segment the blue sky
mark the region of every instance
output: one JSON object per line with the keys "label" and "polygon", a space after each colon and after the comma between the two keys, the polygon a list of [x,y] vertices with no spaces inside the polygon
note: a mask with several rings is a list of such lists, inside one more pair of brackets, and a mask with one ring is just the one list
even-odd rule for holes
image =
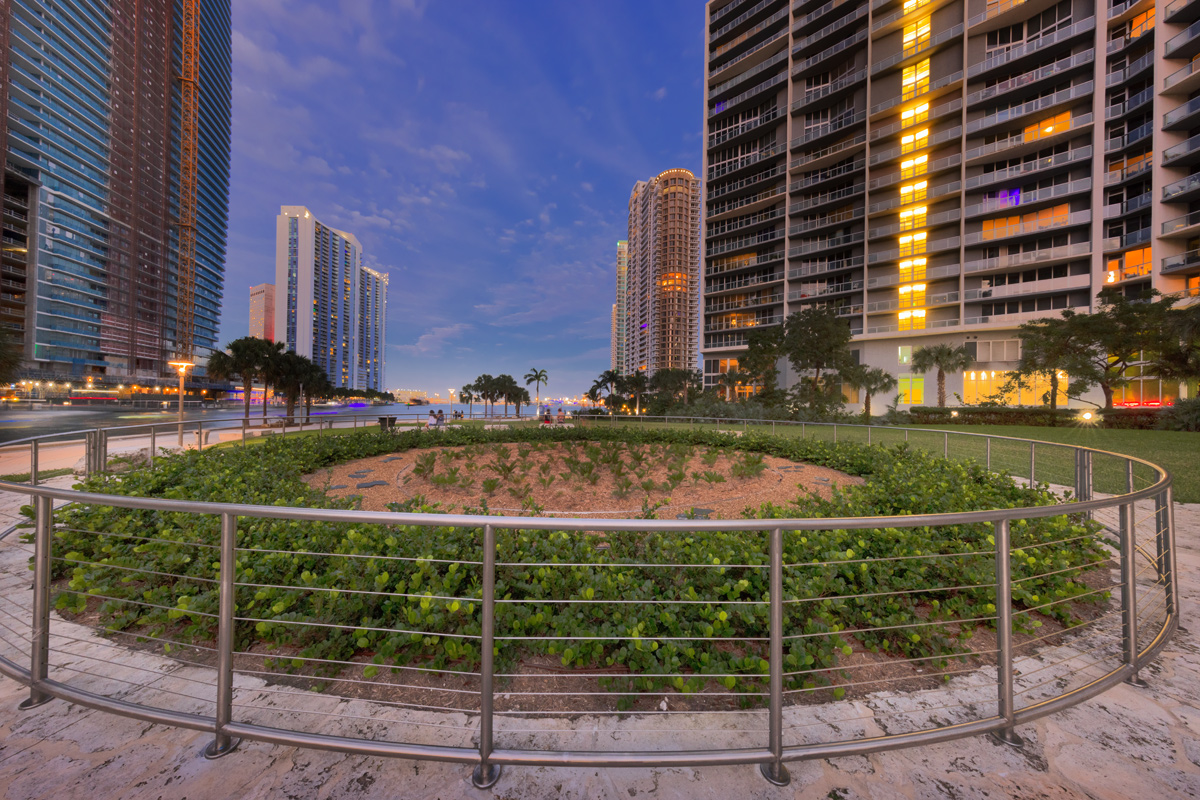
{"label": "blue sky", "polygon": [[274,280],[274,219],[281,205],[306,205],[325,223],[354,233],[363,244],[367,265],[390,273],[386,385],[437,391],[460,387],[481,373],[524,375],[532,366],[548,370],[553,395],[582,393],[609,363],[609,317],[614,293],[615,242],[625,237],[627,200],[634,182],[671,167],[701,168],[703,15],[702,0],[437,0],[258,0],[233,3],[233,114],[230,225],[221,343],[247,334],[249,286]]}

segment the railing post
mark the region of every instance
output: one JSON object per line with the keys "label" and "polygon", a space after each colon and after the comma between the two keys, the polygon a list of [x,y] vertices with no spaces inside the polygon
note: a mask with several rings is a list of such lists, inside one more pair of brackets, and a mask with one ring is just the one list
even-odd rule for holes
{"label": "railing post", "polygon": [[1036,482],[1035,477],[1036,455],[1035,447],[1036,447],[1035,443],[1030,442],[1030,460],[1029,462],[1030,466],[1029,487],[1033,488]]}
{"label": "railing post", "polygon": [[203,752],[206,759],[215,759],[230,753],[238,747],[241,741],[222,732],[231,720],[232,708],[232,679],[235,615],[235,585],[237,516],[227,512],[221,514],[221,525],[217,654],[217,689],[215,719],[216,734],[213,741],[206,746]]}
{"label": "railing post", "polygon": [[107,470],[107,433],[102,429],[98,429],[97,432],[98,445],[97,449],[98,453],[98,458],[97,471],[104,474]]}
{"label": "railing post", "polygon": [[494,527],[489,524],[484,526],[482,581],[481,657],[480,682],[480,736],[479,740],[480,762],[473,770],[472,783],[477,788],[483,789],[493,786],[499,779],[502,767],[489,761],[493,746],[493,701],[495,592],[495,567],[496,547]]}
{"label": "railing post", "polygon": [[245,418],[243,418],[241,428],[241,443],[244,447],[246,443],[247,433],[247,426],[248,420]]}
{"label": "railing post", "polygon": [[769,535],[769,746],[774,760],[760,764],[760,771],[770,783],[782,786],[790,784],[790,775],[782,762],[783,664],[783,609],[782,564],[783,559],[782,528],[772,528]]}
{"label": "railing post", "polygon": [[989,472],[991,469],[991,449],[992,439],[990,436],[985,439],[986,444],[985,467]]}
{"label": "railing post", "polygon": [[85,477],[90,478],[93,472],[95,443],[94,441],[95,435],[95,431],[85,431],[85,445],[84,468]]}
{"label": "railing post", "polygon": [[1155,495],[1156,561],[1158,578],[1165,590],[1165,612],[1168,617],[1175,617],[1176,607],[1173,589],[1175,581],[1173,560],[1170,546],[1169,515],[1166,503],[1166,494],[1168,490]]}
{"label": "railing post", "polygon": [[1092,498],[1091,452],[1083,449],[1077,449],[1075,461],[1075,493],[1077,501],[1086,501]]}
{"label": "railing post", "polygon": [[1022,746],[1024,742],[1014,729],[1015,719],[1014,696],[1014,669],[1012,646],[1011,553],[1009,519],[999,519],[994,526],[994,536],[996,552],[995,571],[996,583],[995,594],[998,660],[997,669],[998,715],[1007,721],[1007,727],[991,734],[999,742],[1017,747]]}
{"label": "railing post", "polygon": [[867,428],[867,442],[870,446],[872,442],[872,426],[868,425]]}
{"label": "railing post", "polygon": [[[1170,602],[1170,609],[1177,615],[1180,607],[1179,596],[1179,587],[1174,556],[1176,552],[1174,511],[1173,504],[1173,487],[1167,487],[1165,494],[1165,540],[1164,544],[1168,558],[1169,568],[1167,572],[1170,582],[1168,586],[1168,595]],[[1187,633],[1187,629],[1177,623],[1176,630]]]}
{"label": "railing post", "polygon": [[18,706],[22,710],[34,708],[52,700],[53,696],[42,691],[38,686],[48,677],[50,622],[50,596],[52,541],[52,498],[37,495],[34,499],[35,511],[35,533],[33,615],[31,626],[30,696]]}
{"label": "railing post", "polygon": [[833,422],[833,443],[837,444],[837,433],[838,431],[837,424]]}
{"label": "railing post", "polygon": [[149,463],[153,467],[156,451],[156,428],[151,425],[150,434]]}
{"label": "railing post", "polygon": [[948,442],[948,435],[949,437],[948,431],[944,433],[944,458],[948,458],[949,449]]}
{"label": "railing post", "polygon": [[38,476],[39,468],[38,463],[39,459],[38,440],[34,439],[30,445],[30,483],[34,486],[38,486]]}
{"label": "railing post", "polygon": [[1120,506],[1121,595],[1122,599],[1123,633],[1123,659],[1125,664],[1133,669],[1131,675],[1126,679],[1126,683],[1141,688],[1146,688],[1147,684],[1138,675],[1138,647],[1137,643],[1138,631],[1136,581],[1136,553],[1134,537],[1135,507],[1131,502]]}
{"label": "railing post", "polygon": [[203,439],[203,434],[202,421],[198,421],[197,436],[197,447],[198,451],[202,451],[204,442]]}

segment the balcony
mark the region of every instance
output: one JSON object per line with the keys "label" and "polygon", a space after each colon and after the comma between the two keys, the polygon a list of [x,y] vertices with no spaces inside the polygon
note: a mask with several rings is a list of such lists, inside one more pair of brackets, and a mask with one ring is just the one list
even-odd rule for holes
{"label": "balcony", "polygon": [[1023,236],[1034,235],[1047,231],[1091,223],[1091,210],[1080,210],[1061,217],[1050,218],[1046,220],[1033,220],[1012,225],[993,232],[987,237],[983,231],[967,233],[964,241],[967,246],[975,245],[985,242],[997,242]]}
{"label": "balcony", "polygon": [[794,102],[791,107],[791,112],[796,112],[821,99],[833,96],[865,80],[866,76],[866,68],[864,67],[856,71],[836,79],[827,84],[806,90],[802,98]]}
{"label": "balcony", "polygon": [[1190,166],[1200,162],[1200,133],[1179,144],[1165,149],[1162,153],[1162,166]]}
{"label": "balcony", "polygon": [[1082,178],[1067,183],[1027,192],[1017,192],[1011,197],[993,199],[968,206],[965,212],[967,218],[974,217],[1007,209],[1022,208],[1041,202],[1055,200],[1080,193],[1090,192],[1092,187],[1092,178]]}
{"label": "balcony", "polygon": [[713,180],[753,165],[765,159],[770,158],[785,152],[786,146],[783,142],[756,152],[713,166],[709,168],[708,180]]}
{"label": "balcony", "polygon": [[916,228],[906,227],[900,223],[895,223],[871,228],[868,233],[870,240],[898,234],[907,230],[917,230],[926,229],[956,221],[960,218],[960,209],[955,208],[927,216],[924,224]]}
{"label": "balcony", "polygon": [[[871,204],[868,210],[868,215],[873,215],[898,208],[903,205],[910,205],[913,201],[903,201],[899,195],[891,199]],[[927,190],[925,197],[926,201],[934,199],[948,194],[957,193],[961,187],[961,181],[952,181]]]}
{"label": "balcony", "polygon": [[1108,139],[1105,143],[1105,154],[1111,154],[1116,153],[1126,148],[1143,142],[1153,134],[1153,122],[1147,122],[1123,135]]}
{"label": "balcony", "polygon": [[771,222],[784,216],[786,211],[782,208],[775,208],[756,214],[748,215],[744,217],[710,224],[706,232],[706,238],[728,235],[736,231]]}
{"label": "balcony", "polygon": [[840,224],[862,218],[865,211],[860,207],[847,211],[821,217],[817,219],[799,223],[790,227],[788,231],[788,236],[800,236],[822,228]]}
{"label": "balcony", "polygon": [[791,161],[789,165],[789,170],[801,168],[815,169],[826,163],[843,160],[846,156],[865,148],[866,135],[861,133],[848,139],[836,143],[816,151],[810,151]]}
{"label": "balcony", "polygon": [[1162,260],[1162,266],[1160,272],[1163,274],[1170,274],[1194,271],[1200,271],[1200,249],[1196,249],[1174,256],[1167,257]]}
{"label": "balcony", "polygon": [[784,254],[781,249],[773,252],[759,255],[746,259],[733,259],[716,262],[707,266],[705,270],[705,277],[728,272],[757,267],[777,262],[782,261]]}
{"label": "balcony", "polygon": [[1162,237],[1183,238],[1190,238],[1196,235],[1200,228],[1200,210],[1163,222],[1161,228]]}
{"label": "balcony", "polygon": [[[951,264],[926,270],[923,277],[917,280],[929,282],[948,277],[955,277],[960,274],[960,268],[958,264]],[[866,288],[871,289],[893,286],[901,283],[900,276],[896,274],[886,276],[874,277],[867,280]],[[904,280],[906,284],[914,281]]]}
{"label": "balcony", "polygon": [[1196,97],[1183,103],[1163,116],[1163,130],[1189,130],[1196,127],[1200,127],[1200,97]]}
{"label": "balcony", "polygon": [[[1059,316],[1063,308],[1050,309],[1009,314],[972,317],[964,319],[963,326],[986,325],[992,326],[1004,324],[1014,326],[1033,320]],[[1086,310],[1088,307],[1086,303],[1071,307]]]}
{"label": "balcony", "polygon": [[1200,173],[1167,185],[1163,189],[1163,202],[1189,202],[1200,198]]}
{"label": "balcony", "polygon": [[782,114],[779,108],[773,108],[758,117],[711,135],[708,141],[708,148],[712,149],[726,142],[733,140],[742,135],[752,132],[769,123],[780,118]]}
{"label": "balcony", "polygon": [[[716,78],[722,74],[730,72],[732,67],[761,51],[777,44],[786,42],[788,35],[786,28],[774,36],[763,41],[747,50],[736,57],[715,67],[710,67],[709,72],[710,80]],[[719,54],[714,53],[713,57]]]}
{"label": "balcony", "polygon": [[706,323],[704,327],[704,333],[724,331],[766,326],[780,323],[784,320],[782,315],[773,315],[747,320],[728,320],[710,323]]}
{"label": "balcony", "polygon": [[1135,163],[1116,170],[1110,170],[1105,173],[1104,186],[1110,186],[1115,185],[1129,179],[1145,177],[1147,173],[1153,165],[1152,159],[1147,157]]}
{"label": "balcony", "polygon": [[1105,79],[1105,86],[1110,88],[1132,80],[1143,72],[1149,69],[1153,64],[1154,53],[1150,52],[1123,68],[1108,72]]}
{"label": "balcony", "polygon": [[[941,118],[961,110],[963,101],[960,97],[931,108],[926,124],[932,124]],[[870,140],[873,142],[896,133],[912,125],[905,126],[901,121],[884,126],[874,127],[870,133]]]}
{"label": "balcony", "polygon": [[804,200],[791,205],[788,209],[789,214],[801,213],[828,204],[844,200],[862,193],[865,189],[865,183],[858,183],[854,185],[808,197]]}
{"label": "balcony", "polygon": [[1190,23],[1200,18],[1200,0],[1176,0],[1166,5],[1163,16],[1164,21],[1172,23]]}
{"label": "balcony", "polygon": [[1094,30],[1095,26],[1095,17],[1090,17],[1061,30],[994,55],[968,68],[967,75],[972,79],[982,76],[986,73],[1013,63],[1033,54],[1046,50],[1051,50],[1060,45],[1064,45],[1074,38]]}
{"label": "balcony", "polygon": [[[933,95],[941,90],[953,86],[962,81],[963,74],[960,70],[930,83],[924,94],[914,98],[905,98],[902,92],[889,99],[872,107],[870,113],[875,116],[905,103],[918,99],[927,95]],[[956,101],[961,103],[961,97]]]}
{"label": "balcony", "polygon": [[[796,22],[792,30],[794,35],[798,36],[806,29],[814,23],[818,21],[835,9],[850,1],[851,0],[830,0],[818,8],[806,14]],[[793,11],[798,11],[804,3],[800,1],[793,6]]]}
{"label": "balcony", "polygon": [[927,242],[924,251],[919,253],[906,253],[902,254],[899,247],[881,251],[875,251],[868,254],[868,264],[890,261],[914,255],[920,256],[938,252],[958,249],[960,242],[959,236],[955,236]]}
{"label": "balcony", "polygon": [[723,183],[710,187],[707,199],[712,200],[743,189],[753,186],[781,175],[785,172],[784,164],[778,164],[756,174],[732,183]]}
{"label": "balcony", "polygon": [[1091,125],[1093,116],[1090,112],[1073,117],[1066,123],[1019,133],[1002,140],[969,149],[965,155],[968,162],[999,154],[1005,158],[1013,158],[1059,142],[1069,134],[1074,134]]}
{"label": "balcony", "polygon": [[1152,199],[1152,194],[1149,190],[1142,194],[1120,203],[1105,206],[1103,210],[1103,219],[1108,220],[1140,211],[1150,206]]}
{"label": "balcony", "polygon": [[968,107],[1002,96],[1018,89],[1025,89],[1052,78],[1059,78],[1072,71],[1092,63],[1094,59],[1094,49],[1089,49],[1083,52],[1069,56],[1037,69],[1025,73],[969,94],[967,98]]}
{"label": "balcony", "polygon": [[1186,30],[1167,41],[1164,48],[1164,56],[1168,58],[1191,58],[1200,52],[1200,22],[1194,22]]}
{"label": "balcony", "polygon": [[828,68],[830,59],[838,54],[851,48],[866,40],[868,32],[864,29],[828,48],[796,64],[791,73],[793,77],[799,77],[810,71],[818,71],[822,67]]}
{"label": "balcony", "polygon": [[808,129],[805,133],[791,141],[790,148],[796,150],[846,128],[865,121],[867,114],[863,111],[844,113],[827,123]]}
{"label": "balcony", "polygon": [[1152,101],[1155,89],[1152,85],[1138,92],[1127,100],[1106,107],[1105,114],[1105,119],[1109,121],[1131,113],[1140,110]]}
{"label": "balcony", "polygon": [[714,303],[705,307],[704,313],[709,314],[782,303],[784,295],[780,292],[768,295]]}
{"label": "balcony", "polygon": [[[959,300],[959,295],[957,291],[927,296],[922,304],[917,308],[923,308],[956,304]],[[898,298],[874,302],[866,304],[865,309],[867,313],[874,313],[900,310],[914,307],[908,304],[901,306]]]}
{"label": "balcony", "polygon": [[841,259],[812,262],[804,262],[788,271],[788,280],[794,280],[816,275],[858,268],[862,268],[864,264],[864,257],[860,255]]}
{"label": "balcony", "polygon": [[788,259],[795,258],[833,248],[845,247],[863,242],[865,236],[861,231],[845,235],[815,240],[795,247],[788,251]]}
{"label": "balcony", "polygon": [[[709,37],[710,45],[716,43],[724,36],[730,33],[753,17],[780,0],[761,0],[757,4],[713,31]],[[786,7],[741,35],[742,40],[762,29],[762,27],[790,13],[790,9]],[[732,46],[735,42],[725,44],[726,47]],[[718,21],[714,19],[710,22]]]}
{"label": "balcony", "polygon": [[784,235],[784,230],[775,230],[729,240],[725,240],[709,247],[706,253],[709,257],[782,239]]}
{"label": "balcony", "polygon": [[709,297],[719,293],[744,289],[783,281],[783,276],[780,272],[769,275],[757,275],[711,282],[704,287],[704,296]]}
{"label": "balcony", "polygon": [[743,209],[747,209],[759,203],[764,203],[786,194],[786,186],[782,184],[771,189],[755,194],[720,203],[710,204],[707,215],[708,221],[712,222],[724,215]]}
{"label": "balcony", "polygon": [[982,13],[976,15],[968,20],[968,26],[972,28],[989,20],[994,19],[1024,4],[1027,0],[1002,0],[1004,1],[988,8]]}
{"label": "balcony", "polygon": [[871,69],[872,76],[877,75],[908,60],[922,54],[926,54],[936,47],[949,41],[957,40],[961,35],[964,29],[963,25],[960,23],[952,28],[941,32],[929,38],[926,42],[903,49],[899,52],[874,64]]}
{"label": "balcony", "polygon": [[710,119],[735,108],[766,91],[781,84],[785,83],[788,79],[786,72],[782,72],[726,101],[720,101],[710,110],[708,115]]}
{"label": "balcony", "polygon": [[869,181],[869,189],[873,190],[889,186],[904,180],[917,179],[925,179],[935,174],[958,166],[961,162],[961,155],[957,153],[928,163],[924,173],[915,177],[902,177],[902,170],[897,170]]}
{"label": "balcony", "polygon": [[820,288],[801,288],[788,293],[788,301],[792,302],[804,299],[812,299],[850,292],[859,291],[863,288],[863,280],[856,280],[839,283],[829,284]]}
{"label": "balcony", "polygon": [[792,55],[798,58],[814,46],[831,40],[836,32],[866,17],[868,10],[867,5],[861,5],[849,14],[845,15],[812,34],[800,39],[792,49]]}
{"label": "balcony", "polygon": [[1094,82],[1089,80],[1085,82],[1051,94],[1028,101],[1017,106],[1002,110],[967,123],[967,134],[971,135],[999,125],[1019,120],[1031,114],[1046,111],[1078,99],[1091,96],[1094,89]]}
{"label": "balcony", "polygon": [[[917,148],[910,148],[910,152],[916,152],[948,141],[960,139],[962,134],[962,126],[955,127],[938,133],[931,136]],[[870,158],[870,164],[873,166],[885,161],[895,159],[906,154],[902,145],[873,153]]]}
{"label": "balcony", "polygon": [[1090,256],[1092,247],[1089,241],[1074,244],[1041,249],[991,258],[968,261],[964,266],[965,273],[1048,265]]}
{"label": "balcony", "polygon": [[1123,235],[1104,238],[1101,243],[1103,252],[1107,254],[1129,248],[1136,247],[1148,244],[1151,238],[1149,226]]}
{"label": "balcony", "polygon": [[865,158],[852,163],[822,170],[816,174],[808,176],[789,185],[789,193],[801,191],[829,180],[845,176],[861,170],[865,168]]}
{"label": "balcony", "polygon": [[788,54],[785,48],[773,56],[732,78],[726,80],[712,87],[708,94],[708,99],[713,100],[739,85],[769,70],[776,65],[788,61]]}
{"label": "balcony", "polygon": [[1090,159],[1092,154],[1092,146],[1087,146],[1026,162],[1021,164],[968,178],[965,185],[968,190],[1031,174],[1045,170],[1064,166]]}

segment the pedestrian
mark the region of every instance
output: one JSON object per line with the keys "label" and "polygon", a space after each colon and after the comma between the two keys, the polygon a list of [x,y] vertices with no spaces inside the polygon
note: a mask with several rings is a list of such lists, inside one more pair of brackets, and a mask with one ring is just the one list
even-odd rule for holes
{"label": "pedestrian", "polygon": [[436,419],[438,429],[439,428],[444,428],[445,424],[444,411],[438,409]]}
{"label": "pedestrian", "polygon": [[431,429],[435,427],[437,423],[437,419],[434,410],[430,409],[427,422],[427,429]]}

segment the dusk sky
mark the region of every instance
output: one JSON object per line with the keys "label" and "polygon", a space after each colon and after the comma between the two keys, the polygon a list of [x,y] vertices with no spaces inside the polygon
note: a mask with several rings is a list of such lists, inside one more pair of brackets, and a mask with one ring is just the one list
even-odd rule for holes
{"label": "dusk sky", "polygon": [[625,237],[627,201],[634,182],[673,167],[701,169],[703,14],[702,0],[595,0],[587,1],[258,0],[233,4],[233,119],[229,246],[220,344],[248,332],[248,288],[274,279],[274,221],[281,205],[306,205],[324,223],[355,234],[364,246],[366,265],[390,273],[386,387],[446,392],[484,373],[523,375],[533,366],[549,371],[551,396],[583,393],[609,364],[609,334],[616,242]]}

